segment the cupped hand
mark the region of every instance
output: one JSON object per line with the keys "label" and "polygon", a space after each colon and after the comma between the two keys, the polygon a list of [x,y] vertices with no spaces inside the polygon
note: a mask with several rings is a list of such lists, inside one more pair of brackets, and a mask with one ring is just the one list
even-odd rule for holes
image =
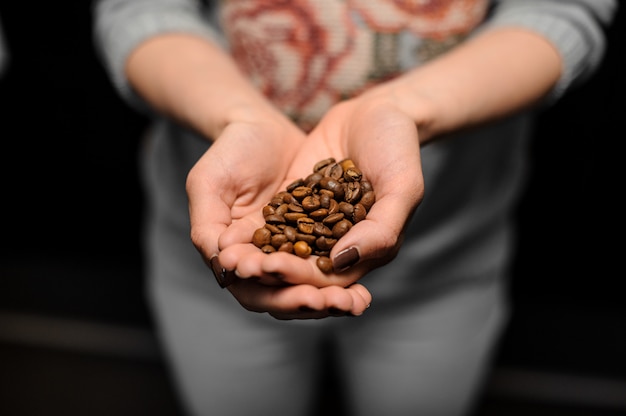
{"label": "cupped hand", "polygon": [[[415,122],[399,110],[389,100],[365,97],[342,102],[331,109],[299,147],[281,189],[295,179],[306,177],[318,161],[331,157],[339,161],[345,158],[351,158],[371,183],[376,194],[376,201],[364,220],[357,223],[335,244],[330,255],[336,269],[330,273],[322,273],[316,265],[316,255],[305,259],[288,253],[265,254],[251,244],[239,244],[228,247],[220,255],[220,262],[243,278],[256,277],[265,282],[275,281],[292,284],[305,284],[320,288],[331,286],[348,287],[370,271],[389,262],[396,256],[401,244],[405,227],[414,211],[423,198],[424,188],[421,166],[419,138]],[[239,223],[223,234],[247,235],[247,240],[240,243],[250,242],[253,230],[263,225],[262,219],[256,217],[256,222]]]}
{"label": "cupped hand", "polygon": [[[244,308],[251,311],[268,313],[277,319],[320,319],[330,316],[361,315],[371,302],[371,294],[360,284],[345,288],[339,286],[320,288],[310,285],[289,285],[272,274],[265,274],[265,281],[261,282],[257,279],[238,279],[235,275],[236,264],[243,258],[249,262],[259,255],[266,256],[259,249],[250,243],[253,231],[264,224],[262,209],[276,192],[283,188],[287,172],[296,152],[304,141],[304,133],[290,123],[272,122],[263,123],[234,123],[229,125],[193,167],[188,176],[187,187],[189,202],[192,241],[223,287],[227,287],[229,291]],[[233,252],[233,266],[223,267],[220,263],[221,251]]]}
{"label": "cupped hand", "polygon": [[263,222],[262,208],[283,183],[292,159],[306,136],[294,125],[283,116],[273,116],[263,120],[235,122],[227,125],[211,146],[188,173],[186,187],[189,203],[191,238],[193,243],[208,265],[223,247],[237,242],[250,241],[250,235],[238,235],[232,232],[230,238],[223,242],[219,238],[227,228],[241,222],[250,227],[254,227]]}

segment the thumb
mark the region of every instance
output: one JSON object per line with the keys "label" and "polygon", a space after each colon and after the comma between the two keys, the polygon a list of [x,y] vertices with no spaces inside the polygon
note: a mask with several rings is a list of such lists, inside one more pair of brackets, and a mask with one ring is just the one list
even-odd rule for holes
{"label": "thumb", "polygon": [[359,265],[359,269],[364,267],[367,271],[388,263],[397,255],[402,241],[403,231],[413,212],[414,208],[406,205],[406,201],[397,201],[393,196],[381,199],[374,204],[364,220],[358,222],[336,243],[331,252],[334,273],[340,273]]}

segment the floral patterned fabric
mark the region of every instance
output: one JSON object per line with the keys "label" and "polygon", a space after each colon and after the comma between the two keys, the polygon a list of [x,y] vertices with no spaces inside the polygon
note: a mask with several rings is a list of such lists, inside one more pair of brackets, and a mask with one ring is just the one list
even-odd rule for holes
{"label": "floral patterned fabric", "polygon": [[233,55],[239,66],[275,104],[305,128],[311,128],[331,105],[342,99],[355,95],[374,84],[391,78],[431,58],[457,44],[485,18],[489,0],[223,0],[220,18]]}

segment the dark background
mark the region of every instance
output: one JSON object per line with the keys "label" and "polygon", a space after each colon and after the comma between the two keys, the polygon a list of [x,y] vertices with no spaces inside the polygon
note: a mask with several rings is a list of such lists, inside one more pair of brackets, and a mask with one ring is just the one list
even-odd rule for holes
{"label": "dark background", "polygon": [[[12,59],[0,83],[0,179],[2,186],[0,268],[0,313],[62,318],[151,330],[152,324],[143,296],[143,280],[139,242],[142,201],[136,162],[139,140],[147,120],[126,106],[114,92],[92,48],[90,1],[39,2],[3,2],[0,6],[0,17]],[[533,147],[532,177],[518,214],[520,233],[511,291],[515,309],[498,357],[497,366],[626,380],[626,304],[623,299],[623,195],[624,99],[626,92],[626,68],[623,61],[625,25],[623,6],[614,25],[608,30],[609,48],[602,67],[589,82],[540,115]]]}

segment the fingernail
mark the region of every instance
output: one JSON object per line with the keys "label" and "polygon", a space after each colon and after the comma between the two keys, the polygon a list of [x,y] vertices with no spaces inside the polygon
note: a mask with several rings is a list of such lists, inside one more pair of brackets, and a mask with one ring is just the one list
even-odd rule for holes
{"label": "fingernail", "polygon": [[306,306],[301,306],[300,308],[299,306],[299,311],[304,312],[312,312],[315,310],[311,308]]}
{"label": "fingernail", "polygon": [[358,251],[356,247],[351,247],[342,251],[334,257],[333,264],[333,268],[335,272],[339,272],[343,271],[352,266],[358,262],[360,258]]}
{"label": "fingernail", "polygon": [[234,282],[236,278],[234,271],[228,271],[222,267],[220,263],[217,255],[211,258],[210,261],[211,268],[217,282],[221,288],[225,288]]}

